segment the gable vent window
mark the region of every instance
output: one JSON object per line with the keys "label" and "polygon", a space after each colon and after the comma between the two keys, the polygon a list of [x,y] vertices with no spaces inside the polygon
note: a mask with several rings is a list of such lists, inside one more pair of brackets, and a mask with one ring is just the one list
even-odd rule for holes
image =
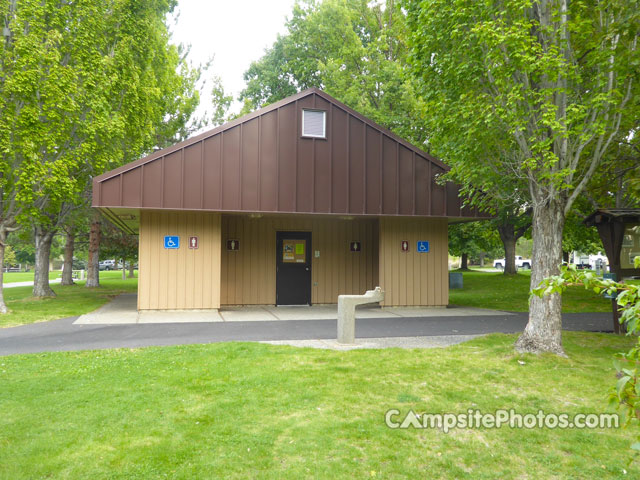
{"label": "gable vent window", "polygon": [[307,110],[303,109],[302,122],[302,135],[306,137],[322,138],[326,138],[326,112],[318,110]]}

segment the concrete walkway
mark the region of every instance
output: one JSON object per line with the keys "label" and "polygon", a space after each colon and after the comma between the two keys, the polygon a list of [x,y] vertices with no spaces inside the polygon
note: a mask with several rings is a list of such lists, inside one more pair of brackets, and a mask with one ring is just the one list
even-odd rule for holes
{"label": "concrete walkway", "polygon": [[[299,306],[267,306],[225,307],[218,310],[207,310],[137,311],[137,294],[122,294],[109,303],[95,311],[81,316],[74,323],[80,325],[111,325],[122,324],[185,323],[254,322],[265,322],[295,320],[337,320],[337,305]],[[486,316],[496,316],[513,315],[508,312],[475,308],[388,307],[382,308],[377,305],[364,305],[356,308],[356,318],[402,318]]]}
{"label": "concrete walkway", "polygon": [[[33,286],[34,281],[26,281],[24,282],[19,282],[5,283],[3,284],[3,288],[23,287],[24,286]],[[59,283],[61,282],[61,278],[58,278],[54,279],[50,279],[49,282],[50,284],[55,283]]]}

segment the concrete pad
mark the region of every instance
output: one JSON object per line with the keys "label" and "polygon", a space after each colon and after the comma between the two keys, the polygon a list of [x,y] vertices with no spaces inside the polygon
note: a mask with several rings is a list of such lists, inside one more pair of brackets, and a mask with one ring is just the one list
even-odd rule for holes
{"label": "concrete pad", "polygon": [[513,315],[510,312],[470,307],[384,307],[381,311],[388,313],[392,313],[401,317],[452,317],[475,316],[492,316]]}
{"label": "concrete pad", "polygon": [[310,340],[294,340],[266,341],[258,342],[275,345],[287,345],[291,346],[346,351],[357,349],[368,349],[401,348],[409,349],[420,348],[442,348],[467,341],[482,335],[447,335],[445,336],[396,337],[356,339],[356,343],[348,345],[339,343],[335,340],[322,339]]}
{"label": "concrete pad", "polygon": [[[269,305],[251,306],[225,307],[219,310],[148,310],[137,312],[137,294],[121,294],[107,304],[93,312],[81,316],[73,323],[83,324],[190,323],[213,322],[223,322],[297,320],[337,320],[337,305],[291,306],[273,306]],[[356,311],[356,318],[362,319],[414,317],[454,317],[477,316],[497,316],[512,315],[512,313],[485,309],[462,307],[381,307],[375,304],[357,306]]]}
{"label": "concrete pad", "polygon": [[79,317],[73,324],[126,324],[137,323],[138,316],[137,307],[137,294],[121,294],[116,297],[110,302],[106,304],[94,311]]}
{"label": "concrete pad", "polygon": [[279,319],[261,306],[240,306],[238,307],[223,307],[218,311],[224,322],[251,321],[273,321]]}
{"label": "concrete pad", "polygon": [[279,320],[312,320],[333,319],[337,319],[337,305],[315,305],[313,306],[265,306],[264,308],[275,317]]}
{"label": "concrete pad", "polygon": [[189,323],[212,322],[222,322],[224,321],[217,310],[214,309],[210,310],[143,310],[138,313],[138,319],[137,323],[143,324],[156,323]]}

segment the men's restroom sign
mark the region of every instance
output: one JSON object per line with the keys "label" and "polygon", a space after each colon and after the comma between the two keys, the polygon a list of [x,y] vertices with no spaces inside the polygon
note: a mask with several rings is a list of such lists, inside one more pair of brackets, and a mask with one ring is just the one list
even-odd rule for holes
{"label": "men's restroom sign", "polygon": [[196,236],[193,236],[189,237],[189,249],[198,249],[198,237]]}
{"label": "men's restroom sign", "polygon": [[180,237],[178,236],[164,236],[164,248],[167,249],[179,249],[180,243]]}
{"label": "men's restroom sign", "polygon": [[238,251],[239,249],[239,241],[237,240],[231,239],[233,240],[227,240],[227,250],[230,251]]}
{"label": "men's restroom sign", "polygon": [[429,243],[429,241],[418,241],[417,244],[417,252],[420,253],[428,253],[430,248]]}
{"label": "men's restroom sign", "polygon": [[402,241],[401,242],[401,251],[405,253],[409,251],[409,242],[405,240],[404,240]]}

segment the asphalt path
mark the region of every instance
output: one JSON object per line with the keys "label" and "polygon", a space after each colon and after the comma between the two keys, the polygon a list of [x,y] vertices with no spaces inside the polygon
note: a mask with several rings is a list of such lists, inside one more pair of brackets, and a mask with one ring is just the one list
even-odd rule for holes
{"label": "asphalt path", "polygon": [[[336,339],[336,320],[303,320],[244,322],[189,323],[132,324],[116,325],[72,325],[78,316],[58,320],[0,329],[0,355],[113,348],[132,348],[186,344],[195,344],[234,341],[250,341]],[[356,320],[356,338],[403,337],[482,334],[498,332],[513,333],[522,331],[527,321],[526,312],[513,315],[446,317],[365,318]],[[612,332],[612,319],[610,313],[563,314],[563,329],[578,331]]]}

